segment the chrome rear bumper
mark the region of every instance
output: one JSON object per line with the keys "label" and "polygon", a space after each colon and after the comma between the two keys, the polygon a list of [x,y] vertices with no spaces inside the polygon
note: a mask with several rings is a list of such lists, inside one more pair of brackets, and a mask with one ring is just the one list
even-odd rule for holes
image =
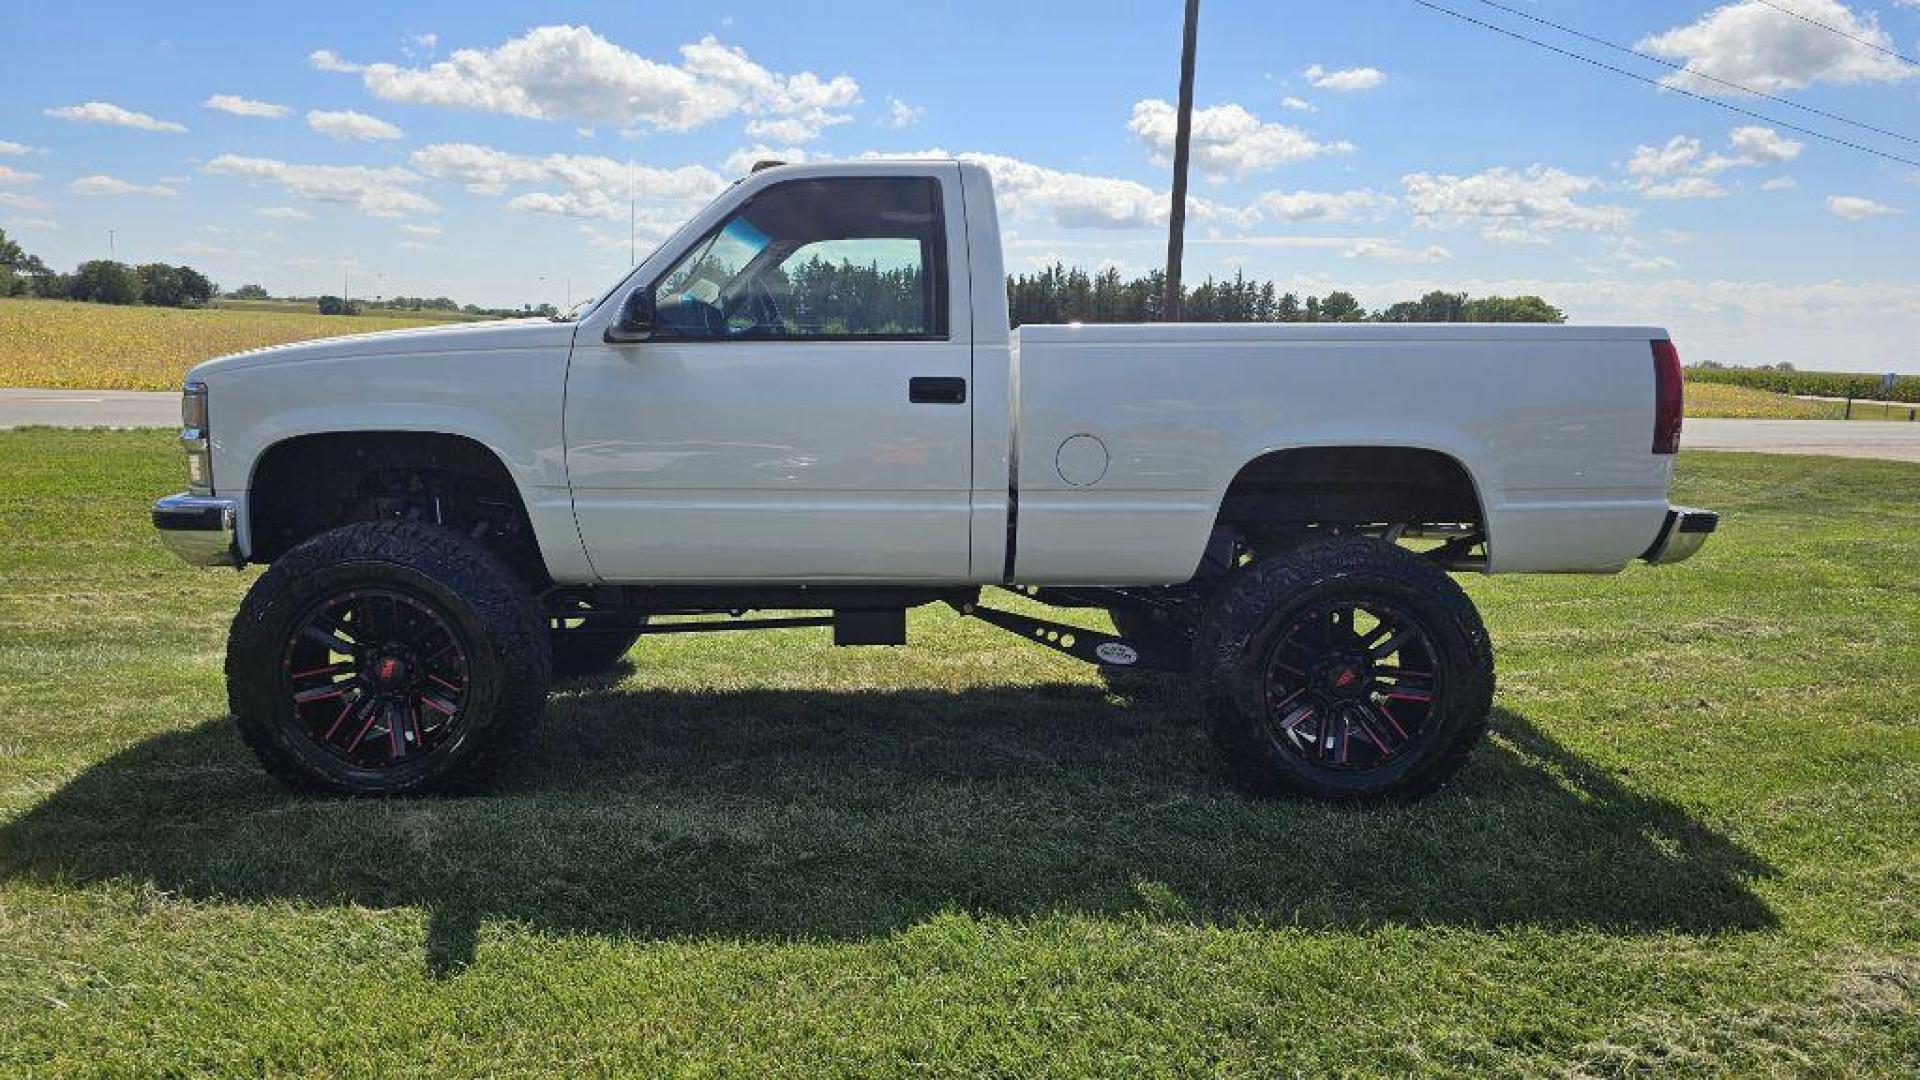
{"label": "chrome rear bumper", "polygon": [[191,565],[236,567],[243,564],[237,545],[237,501],[230,499],[201,496],[182,493],[159,499],[152,508],[152,521],[169,550]]}
{"label": "chrome rear bumper", "polygon": [[1717,514],[1711,511],[1682,507],[1671,507],[1654,542],[1641,557],[1646,562],[1657,565],[1666,565],[1683,561],[1695,555],[1717,528],[1719,519]]}

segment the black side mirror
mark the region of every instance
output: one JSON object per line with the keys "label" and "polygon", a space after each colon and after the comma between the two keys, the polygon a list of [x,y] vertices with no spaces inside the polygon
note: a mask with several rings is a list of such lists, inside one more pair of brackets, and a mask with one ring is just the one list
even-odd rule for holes
{"label": "black side mirror", "polygon": [[623,305],[619,319],[606,331],[605,340],[610,343],[633,343],[645,341],[652,335],[655,318],[654,304],[651,290],[639,289],[629,294]]}

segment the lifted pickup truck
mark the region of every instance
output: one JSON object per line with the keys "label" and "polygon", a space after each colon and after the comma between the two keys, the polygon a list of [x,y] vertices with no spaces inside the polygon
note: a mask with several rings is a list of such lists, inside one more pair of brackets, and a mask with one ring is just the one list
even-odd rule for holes
{"label": "lifted pickup truck", "polygon": [[[1516,326],[1254,325],[1025,326],[1011,333],[994,200],[986,171],[951,160],[772,166],[738,182],[600,299],[570,317],[388,332],[259,350],[200,364],[185,384],[182,436],[191,491],[158,501],[153,521],[176,552],[199,565],[267,564],[233,621],[226,663],[231,711],[266,768],[297,786],[370,796],[425,791],[474,780],[513,756],[535,727],[553,674],[611,669],[643,634],[830,624],[837,645],[901,644],[908,608],[939,602],[1110,670],[1149,669],[1194,675],[1227,766],[1251,791],[1352,799],[1422,793],[1449,778],[1484,734],[1494,685],[1492,647],[1476,611],[1448,572],[1606,572],[1688,558],[1717,524],[1712,513],[1669,507],[1666,494],[1681,427],[1680,359],[1662,329]],[[1115,632],[982,606],[987,585],[1064,609],[1105,609]]]}

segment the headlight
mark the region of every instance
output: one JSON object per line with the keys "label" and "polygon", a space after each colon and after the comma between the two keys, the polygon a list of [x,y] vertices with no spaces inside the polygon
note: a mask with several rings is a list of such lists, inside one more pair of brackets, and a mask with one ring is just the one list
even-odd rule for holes
{"label": "headlight", "polygon": [[196,490],[211,491],[213,482],[211,470],[208,422],[207,387],[204,383],[191,382],[184,385],[181,406],[182,428],[180,435],[182,447],[186,455],[189,487]]}

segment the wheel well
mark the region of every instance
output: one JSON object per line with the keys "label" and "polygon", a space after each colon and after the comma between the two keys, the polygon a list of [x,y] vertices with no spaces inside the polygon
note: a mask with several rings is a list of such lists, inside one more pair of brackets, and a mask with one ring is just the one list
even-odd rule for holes
{"label": "wheel well", "polygon": [[467,534],[498,553],[528,580],[543,580],[546,574],[524,504],[510,473],[491,449],[467,437],[443,433],[367,431],[313,434],[291,438],[269,447],[256,463],[249,488],[250,561],[268,563],[320,532],[358,521],[390,519],[416,520],[448,527]]}
{"label": "wheel well", "polygon": [[1419,525],[1452,524],[1485,528],[1485,515],[1471,475],[1457,459],[1435,450],[1407,447],[1339,446],[1294,448],[1267,453],[1244,466],[1227,490],[1218,519],[1221,526],[1247,531],[1310,526]]}

